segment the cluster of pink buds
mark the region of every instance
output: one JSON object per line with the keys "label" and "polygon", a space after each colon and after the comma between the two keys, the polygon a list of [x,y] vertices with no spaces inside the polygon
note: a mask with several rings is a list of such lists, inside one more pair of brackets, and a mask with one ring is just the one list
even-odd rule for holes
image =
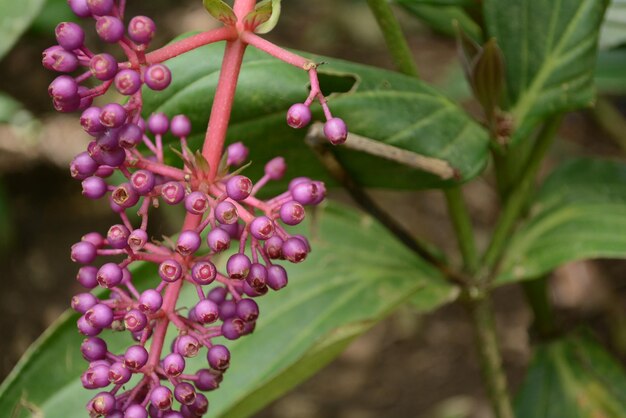
{"label": "cluster of pink buds", "polygon": [[[255,196],[269,182],[283,178],[287,165],[281,156],[266,163],[263,176],[255,182],[242,174],[249,150],[241,143],[233,143],[224,152],[223,145],[233,92],[229,86],[236,82],[236,72],[226,76],[224,95],[218,90],[203,150],[191,151],[186,141],[193,129],[186,115],[152,114],[146,121],[142,116],[142,86],[161,91],[171,83],[171,72],[160,62],[218,39],[245,47],[225,55],[223,67],[239,62],[246,45],[253,45],[309,72],[312,92],[306,102],[290,107],[286,120],[291,127],[303,127],[311,121],[310,104],[317,98],[326,114],[325,135],[335,145],[346,140],[347,130],[343,120],[332,117],[318,84],[314,65],[257,37],[246,27],[233,25],[197,35],[147,54],[145,50],[155,33],[154,21],[141,15],[124,24],[125,0],[67,0],[76,16],[95,19],[97,35],[106,42],[119,44],[129,61],[119,62],[108,54],[93,54],[84,44],[85,34],[79,25],[67,22],[57,25],[56,34],[58,44],[43,52],[44,67],[69,74],[84,65],[90,69],[80,76],[61,75],[54,80],[48,90],[58,111],[82,110],[80,122],[85,132],[93,138],[86,150],[75,157],[70,166],[71,176],[82,182],[83,195],[91,199],[107,198],[113,211],[120,215],[120,223],[111,226],[106,233],[90,232],[71,248],[71,259],[81,265],[76,280],[88,290],[101,288],[101,298],[88,291],[72,297],[72,308],[81,315],[77,323],[79,332],[87,336],[80,349],[89,366],[81,378],[84,388],[100,391],[86,404],[91,417],[161,418],[200,417],[208,411],[208,400],[201,392],[217,389],[231,361],[226,342],[253,332],[260,311],[254,298],[287,286],[287,271],[278,261],[302,262],[311,250],[307,238],[289,233],[287,227],[299,224],[305,217],[305,205],[317,205],[325,198],[325,184],[302,177],[291,180],[286,192],[264,201]],[[177,235],[158,242],[150,235],[149,212],[163,204],[184,206],[186,217]],[[130,332],[136,342],[121,353],[111,352],[101,334],[106,330]],[[139,292],[133,280],[132,264],[154,264],[152,288]],[[100,107],[92,106],[92,99],[107,92],[111,86],[130,98],[124,104],[108,103]],[[166,164],[163,145],[165,134],[177,140],[171,147],[183,162],[177,166]],[[198,297],[194,305],[177,305],[182,286],[194,286]],[[207,369],[186,370],[186,359],[200,355],[207,356]],[[214,262],[216,256],[229,251],[224,271],[219,271]],[[165,349],[165,337],[171,326],[178,332],[169,349]],[[235,2],[235,13],[249,10],[255,3],[247,1]],[[89,89],[79,85],[92,77],[103,83]],[[112,181],[115,170],[123,175],[124,181]]]}

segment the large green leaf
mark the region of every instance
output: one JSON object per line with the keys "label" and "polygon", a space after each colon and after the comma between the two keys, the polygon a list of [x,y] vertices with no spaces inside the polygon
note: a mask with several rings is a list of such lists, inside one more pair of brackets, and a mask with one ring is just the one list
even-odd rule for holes
{"label": "large green leaf", "polygon": [[576,335],[542,345],[536,349],[532,363],[514,405],[517,418],[621,418],[626,416],[626,376],[622,368],[594,339],[586,335]]}
{"label": "large green leaf", "polygon": [[455,25],[457,25],[474,40],[478,41],[482,41],[482,29],[461,6],[462,2],[454,1],[447,1],[437,2],[418,0],[394,0],[417,17],[434,30],[449,36],[456,36],[456,30]]}
{"label": "large green leaf", "polygon": [[[351,132],[425,155],[446,160],[459,171],[463,180],[468,180],[481,172],[487,160],[488,136],[484,130],[451,101],[422,82],[396,73],[325,57],[312,57],[315,61],[328,63],[319,68],[322,87],[326,92],[337,92],[330,97],[329,103],[333,114],[346,120]],[[292,129],[285,122],[286,111],[293,103],[302,102],[308,95],[308,78],[306,73],[250,47],[246,54],[238,86],[228,137],[230,141],[243,140],[251,149],[252,167],[252,174],[261,174],[264,162],[274,157],[277,149],[296,170],[293,175],[305,175],[328,180],[325,172],[303,142],[305,131]],[[196,147],[203,138],[218,78],[224,45],[209,45],[167,62],[173,73],[172,85],[163,92],[145,92],[145,112],[162,111],[169,115],[183,112],[191,118],[193,126],[191,144]],[[430,174],[408,168],[339,146],[340,158],[345,165],[364,185],[379,187],[422,188],[450,184]],[[322,118],[320,109],[317,105],[314,110],[318,121]]]}
{"label": "large green leaf", "polygon": [[[362,333],[402,303],[423,294],[422,305],[429,309],[449,300],[451,287],[442,280],[438,273],[396,241],[378,224],[370,218],[353,211],[330,205],[320,208],[311,232],[313,251],[308,260],[301,264],[287,266],[291,283],[284,289],[257,299],[262,313],[254,334],[228,344],[231,349],[233,361],[220,390],[210,394],[212,416],[240,417],[248,415],[305,379],[331,360],[356,336]],[[79,355],[80,337],[75,330],[75,315],[67,315],[33,346],[0,389],[0,411],[11,411],[18,405],[36,406],[47,416],[70,418],[84,416],[84,405],[92,393],[81,388],[79,376],[86,364]],[[194,289],[188,289],[181,294],[180,306],[190,306],[197,297]],[[110,335],[112,351],[119,352],[128,340],[121,335]],[[190,363],[190,367],[207,367],[201,354]],[[148,269],[142,273],[135,273],[134,277],[145,276],[154,283],[154,270]],[[23,408],[14,418],[30,416],[27,410]]]}
{"label": "large green leaf", "polygon": [[0,0],[0,59],[6,54],[32,22],[43,6],[45,0]]}
{"label": "large green leaf", "polygon": [[595,74],[595,82],[599,93],[603,94],[622,95],[626,94],[626,73],[624,70],[626,67],[626,50],[622,49],[617,49],[608,51],[601,51],[598,57]]}
{"label": "large green leaf", "polygon": [[514,143],[528,136],[532,131],[546,116],[591,105],[594,99],[593,80],[599,29],[608,0],[524,0],[514,1],[484,0],[484,12],[489,35],[496,38],[504,54],[507,71],[508,107],[514,119],[515,131],[510,141]]}
{"label": "large green leaf", "polygon": [[528,220],[513,236],[502,263],[501,273],[498,278],[499,282],[536,278],[569,261],[587,258],[626,258],[626,165],[622,163],[589,159],[580,159],[565,164],[553,172],[542,187],[534,203]]}

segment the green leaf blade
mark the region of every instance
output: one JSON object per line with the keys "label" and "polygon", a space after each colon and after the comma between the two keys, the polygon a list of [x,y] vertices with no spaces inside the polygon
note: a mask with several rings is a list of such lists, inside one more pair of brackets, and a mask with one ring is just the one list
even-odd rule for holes
{"label": "green leaf blade", "polygon": [[626,165],[617,162],[589,159],[580,159],[566,163],[553,172],[544,183],[535,199],[529,218],[514,235],[502,261],[501,271],[497,279],[497,283],[536,278],[569,261],[587,258],[626,258]]}
{"label": "green leaf blade", "polygon": [[27,29],[43,7],[45,0],[22,0],[18,1],[8,0],[0,0],[0,60],[6,54],[17,41],[22,34]]}
{"label": "green leaf blade", "polygon": [[485,0],[484,13],[490,35],[496,38],[505,56],[508,101],[516,129],[510,141],[514,144],[528,136],[542,119],[550,115],[590,106],[594,100],[593,77],[600,24],[609,0],[524,0],[516,2],[504,2],[496,0]]}

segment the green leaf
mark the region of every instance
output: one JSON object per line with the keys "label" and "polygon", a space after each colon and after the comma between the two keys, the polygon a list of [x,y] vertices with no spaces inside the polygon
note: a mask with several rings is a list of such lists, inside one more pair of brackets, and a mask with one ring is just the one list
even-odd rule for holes
{"label": "green leaf", "polygon": [[434,30],[449,36],[453,36],[456,34],[455,27],[455,22],[473,39],[479,42],[482,38],[482,29],[470,16],[463,8],[453,4],[462,2],[456,1],[448,1],[440,2],[413,0],[395,0],[395,2],[402,6],[408,11],[413,14]]}
{"label": "green leaf", "polygon": [[[309,56],[314,61],[327,63],[319,67],[320,81],[325,94],[330,94],[329,105],[334,115],[345,119],[351,132],[424,155],[445,160],[460,172],[463,180],[468,180],[479,174],[485,165],[488,157],[488,134],[454,103],[421,81],[393,72],[325,57]],[[291,167],[298,167],[286,175],[303,175],[332,182],[304,142],[306,129],[294,130],[285,123],[286,110],[294,103],[303,102],[308,95],[308,75],[303,71],[280,61],[250,47],[246,53],[236,95],[228,135],[229,142],[242,141],[249,147],[255,163],[250,170],[251,177],[262,175],[264,163],[276,156],[277,149]],[[166,62],[173,74],[173,81],[169,88],[161,92],[144,91],[145,114],[160,111],[170,115],[185,113],[191,118],[193,129],[190,140],[191,147],[198,147],[203,140],[217,82],[224,45],[209,45]],[[338,147],[339,157],[351,173],[364,185],[378,187],[418,188],[439,187],[450,184],[431,174],[407,168],[380,158]],[[323,120],[321,109],[316,104],[313,108],[316,120]],[[388,181],[389,177],[396,179],[391,185]]]}
{"label": "green leaf", "polygon": [[488,116],[488,120],[492,120],[495,113],[499,106],[504,90],[504,66],[502,53],[493,37],[482,47],[471,70],[471,84],[475,96]]}
{"label": "green leaf", "polygon": [[237,21],[237,17],[231,7],[222,0],[203,0],[203,4],[205,9],[216,19],[229,26],[234,26]]}
{"label": "green leaf", "polygon": [[617,50],[603,51],[600,52],[596,66],[595,77],[596,86],[600,94],[605,94],[622,95],[626,94],[626,73],[623,68],[626,68],[626,50],[622,49],[615,49]]}
{"label": "green leaf", "polygon": [[608,7],[604,21],[602,25],[599,44],[601,49],[609,49],[624,44],[626,41],[626,0],[612,0],[610,6]]}
{"label": "green leaf", "polygon": [[540,122],[547,116],[591,105],[594,99],[593,78],[599,29],[608,0],[521,0],[513,2],[494,0],[484,0],[484,13],[490,36],[495,37],[504,54],[506,70],[508,100],[515,127],[511,142],[515,143],[527,137]]}
{"label": "green leaf", "polygon": [[[329,204],[320,208],[315,221],[299,228],[311,238],[313,251],[304,263],[287,266],[291,281],[286,288],[257,299],[262,313],[253,334],[227,344],[232,352],[232,364],[219,390],[209,394],[212,416],[229,418],[249,415],[308,377],[335,357],[348,343],[409,299],[420,300],[422,305],[432,308],[449,300],[452,288],[441,279],[439,273],[409,251],[372,219],[357,212]],[[47,416],[70,418],[84,417],[84,405],[94,392],[81,389],[79,378],[86,365],[79,352],[81,338],[75,330],[76,316],[66,314],[56,326],[48,331],[28,352],[0,388],[0,411],[11,411],[23,404],[34,406]],[[134,282],[140,278],[140,287],[158,282],[154,265],[133,274]],[[120,352],[128,341],[125,333],[106,336],[112,351]],[[197,299],[194,288],[185,286],[178,306],[192,306]],[[187,363],[191,370],[206,366],[204,355],[200,355]],[[30,417],[28,411],[22,408],[15,418]]]}
{"label": "green leaf", "polygon": [[510,281],[536,278],[569,261],[588,258],[626,258],[626,164],[617,162],[589,159],[580,159],[564,164],[553,172],[542,186],[533,204],[529,218],[514,235],[503,259],[497,282],[502,283]]}
{"label": "green leaf", "polygon": [[615,360],[591,337],[585,333],[550,342],[537,347],[529,370],[514,405],[517,418],[621,418],[626,416],[626,376],[620,364]]}
{"label": "green leaf", "polygon": [[38,14],[43,6],[45,0],[0,0],[0,60],[6,54],[17,41],[22,34],[29,26],[33,20]]}
{"label": "green leaf", "polygon": [[255,6],[255,10],[247,15],[245,18],[245,25],[250,28],[251,28],[257,33],[262,34],[270,32],[277,24],[281,13],[281,0],[263,0]]}

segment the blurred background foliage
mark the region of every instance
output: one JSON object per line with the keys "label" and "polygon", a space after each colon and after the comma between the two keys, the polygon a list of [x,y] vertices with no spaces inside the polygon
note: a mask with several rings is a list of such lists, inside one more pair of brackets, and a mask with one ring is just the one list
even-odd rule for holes
{"label": "blurred background foliage", "polygon": [[[78,183],[69,178],[67,164],[85,145],[87,140],[74,116],[54,114],[45,91],[53,76],[40,66],[41,51],[52,43],[54,28],[59,21],[75,19],[63,0],[0,0],[0,203],[0,261],[4,267],[0,284],[0,352],[5,353],[0,364],[0,376],[5,377],[27,346],[64,310],[71,295],[77,292],[67,248],[86,231],[105,229],[114,219],[105,206],[81,199]],[[360,338],[325,371],[259,413],[258,417],[316,417],[365,418],[382,416],[455,418],[490,417],[477,366],[467,352],[473,336],[461,307],[453,304],[428,315],[417,315],[410,304]],[[626,0],[612,0],[602,28],[595,78],[598,95],[595,107],[568,115],[559,134],[562,138],[550,159],[554,165],[561,160],[561,154],[598,155],[624,160],[626,148]],[[281,22],[268,38],[284,46],[385,68],[392,68],[382,37],[364,0],[290,0],[284,4]],[[480,0],[395,0],[397,10],[423,78],[449,97],[462,103],[471,114],[480,114],[457,57],[454,36],[456,23],[477,42],[485,42]],[[563,316],[574,322],[584,317],[623,365],[626,359],[625,302],[624,261],[579,261],[558,269],[551,279],[551,296]],[[441,196],[428,191],[404,193],[376,190],[375,197],[417,235],[426,235],[446,249],[454,243]],[[505,363],[513,388],[520,387],[531,356],[527,332],[531,318],[517,288],[505,287],[495,292]],[[209,29],[215,25],[196,0],[177,1],[157,0],[129,3],[132,11],[154,17],[159,28],[157,46],[182,32]],[[555,387],[589,384],[589,376],[598,373],[583,366],[595,345],[576,354],[576,338],[557,343],[543,345],[535,358],[528,383],[522,387],[521,398],[538,399],[531,382],[542,381],[540,363],[554,356],[574,357],[568,368],[557,370]],[[498,205],[489,176],[469,186],[466,195],[483,241]],[[612,369],[614,360],[602,358],[602,367]],[[333,191],[333,198],[348,201],[342,191]],[[572,371],[582,363],[584,373]],[[161,221],[167,226],[166,214]]]}

